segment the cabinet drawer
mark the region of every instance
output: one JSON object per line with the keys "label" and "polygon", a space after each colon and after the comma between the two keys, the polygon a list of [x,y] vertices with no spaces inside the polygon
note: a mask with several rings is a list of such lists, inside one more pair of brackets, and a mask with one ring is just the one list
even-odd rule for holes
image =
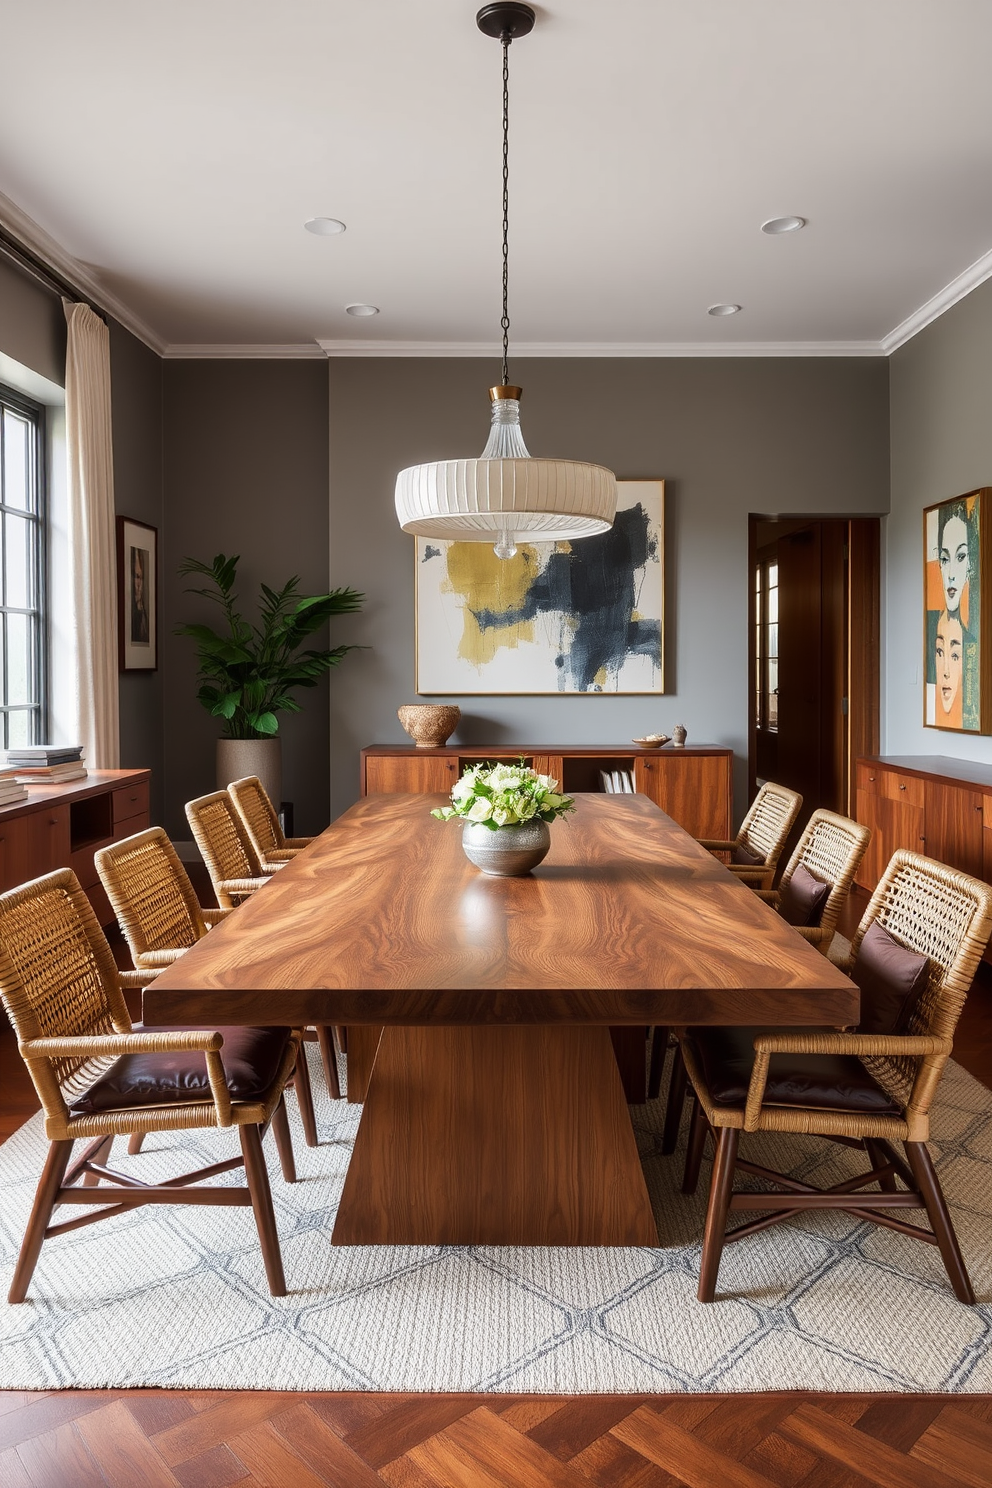
{"label": "cabinet drawer", "polygon": [[895,771],[883,770],[880,774],[881,793],[889,799],[920,807],[924,806],[925,784],[923,780],[915,777],[903,775]]}
{"label": "cabinet drawer", "polygon": [[137,817],[147,817],[149,809],[149,786],[147,780],[131,786],[121,788],[113,791],[113,821],[116,828],[118,823]]}
{"label": "cabinet drawer", "polygon": [[857,774],[856,787],[857,791],[867,794],[878,794],[880,787],[879,778],[884,772],[878,767],[858,763],[857,768]]}

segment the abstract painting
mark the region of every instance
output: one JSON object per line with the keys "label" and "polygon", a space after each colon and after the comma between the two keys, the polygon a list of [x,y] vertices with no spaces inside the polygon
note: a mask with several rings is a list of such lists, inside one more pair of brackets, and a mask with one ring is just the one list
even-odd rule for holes
{"label": "abstract painting", "polygon": [[992,688],[988,672],[992,664],[987,595],[992,514],[989,488],[982,488],[927,508],[924,513],[924,726],[976,733],[992,732]]}
{"label": "abstract painting", "polygon": [[604,534],[571,542],[520,545],[513,559],[498,559],[488,543],[446,542],[419,538],[416,545],[417,691],[422,694],[640,694],[664,692],[664,481],[618,482],[618,509],[613,527]]}

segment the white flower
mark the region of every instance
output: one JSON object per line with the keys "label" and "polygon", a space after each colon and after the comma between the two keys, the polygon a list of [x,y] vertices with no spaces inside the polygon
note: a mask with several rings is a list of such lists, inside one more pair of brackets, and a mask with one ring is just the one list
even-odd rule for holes
{"label": "white flower", "polygon": [[524,797],[516,806],[516,812],[520,821],[524,821],[528,820],[534,816],[538,809],[537,802],[532,799]]}
{"label": "white flower", "polygon": [[542,804],[548,809],[555,810],[562,806],[564,798],[556,793],[549,793]]}
{"label": "white flower", "polygon": [[513,809],[503,806],[496,806],[492,812],[492,819],[500,826],[512,825],[517,823],[518,817]]}
{"label": "white flower", "polygon": [[496,816],[492,803],[487,799],[481,797],[474,801],[465,814],[468,819],[477,822],[483,822]]}
{"label": "white flower", "polygon": [[537,775],[536,779],[538,784],[542,789],[542,791],[555,792],[558,787],[558,780],[548,775]]}
{"label": "white flower", "polygon": [[458,780],[452,788],[451,794],[452,800],[458,801],[465,799],[473,794],[475,781],[466,774]]}

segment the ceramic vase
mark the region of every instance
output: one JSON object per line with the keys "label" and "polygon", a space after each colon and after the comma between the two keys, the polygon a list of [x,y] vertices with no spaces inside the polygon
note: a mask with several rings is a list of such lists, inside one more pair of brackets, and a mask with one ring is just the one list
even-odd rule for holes
{"label": "ceramic vase", "polygon": [[528,822],[491,829],[482,823],[466,822],[463,829],[462,845],[466,857],[485,874],[492,876],[524,876],[542,861],[549,851],[551,843],[549,825],[539,818],[533,818]]}

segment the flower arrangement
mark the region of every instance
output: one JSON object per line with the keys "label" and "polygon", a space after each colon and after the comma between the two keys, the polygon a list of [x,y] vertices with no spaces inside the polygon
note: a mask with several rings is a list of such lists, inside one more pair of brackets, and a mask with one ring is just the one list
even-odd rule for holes
{"label": "flower arrangement", "polygon": [[574,809],[574,799],[559,792],[559,782],[552,777],[540,774],[522,763],[518,764],[478,765],[467,770],[453,787],[451,793],[452,805],[433,810],[431,814],[442,821],[457,818],[484,825],[494,831],[500,827],[519,825],[536,818],[548,823]]}

